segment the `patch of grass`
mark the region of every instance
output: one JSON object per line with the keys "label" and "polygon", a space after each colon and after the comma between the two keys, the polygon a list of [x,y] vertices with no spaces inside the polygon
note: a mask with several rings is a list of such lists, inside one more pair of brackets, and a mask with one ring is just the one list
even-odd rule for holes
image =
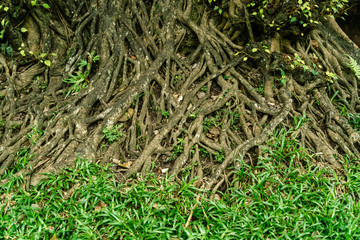
{"label": "patch of grass", "polygon": [[174,147],[171,153],[171,157],[172,159],[176,159],[179,156],[184,152],[184,139],[182,138],[177,138],[177,142],[175,145],[174,143]]}
{"label": "patch of grass", "polygon": [[36,144],[37,140],[43,135],[44,131],[38,128],[38,125],[35,126],[37,127],[33,127],[31,133],[29,133],[27,134],[27,138],[29,139],[32,144]]}
{"label": "patch of grass", "polygon": [[218,163],[222,163],[225,159],[225,154],[223,148],[221,151],[217,151],[214,156],[215,157],[215,161]]}
{"label": "patch of grass", "polygon": [[210,153],[205,148],[199,147],[199,153],[202,157],[207,158],[205,157],[210,157]]}
{"label": "patch of grass", "polygon": [[93,55],[96,54],[93,52],[89,53],[89,62],[86,60],[80,60],[80,62],[76,65],[78,65],[78,69],[75,73],[77,74],[75,75],[70,74],[69,78],[61,80],[66,83],[71,84],[71,86],[66,94],[65,98],[66,98],[72,93],[76,93],[87,86],[89,81],[88,77],[89,77],[91,69],[91,63],[94,63],[99,60],[99,56],[97,55]]}
{"label": "patch of grass", "polygon": [[26,167],[28,163],[31,159],[30,149],[28,148],[21,148],[15,155],[15,160],[14,167],[9,169],[11,170],[7,172],[10,174],[15,173],[22,169],[22,168]]}
{"label": "patch of grass", "polygon": [[225,111],[228,115],[230,119],[230,124],[231,130],[236,131],[238,131],[240,127],[240,114],[238,110],[237,109],[233,111],[229,110],[229,111],[227,110]]}
{"label": "patch of grass", "polygon": [[[226,199],[233,211],[228,211],[229,216],[237,219],[242,224],[242,233],[240,237],[245,238],[264,239],[268,238],[273,239],[360,239],[360,230],[358,229],[360,213],[360,206],[354,194],[358,191],[349,187],[360,183],[359,178],[353,178],[354,182],[344,184],[339,181],[334,173],[329,169],[310,168],[303,174],[290,161],[290,167],[286,169],[281,169],[268,159],[262,159],[254,169],[242,162],[242,168],[237,172],[238,178],[243,183],[240,189],[231,189],[227,194]],[[236,213],[243,217],[235,217]],[[359,174],[359,167],[355,171]]]}
{"label": "patch of grass", "polygon": [[[78,158],[75,169],[66,169],[59,175],[50,174],[37,186],[27,191],[22,188],[23,178],[12,178],[8,183],[0,185],[0,235],[9,239],[59,239],[227,239],[360,239],[360,205],[357,200],[360,183],[360,167],[353,165],[348,167],[348,177],[346,181],[341,180],[332,170],[308,165],[301,172],[294,162],[297,158],[307,159],[305,151],[293,158],[287,149],[288,155],[280,154],[282,145],[274,143],[267,148],[276,154],[269,152],[266,158],[259,159],[257,167],[251,167],[241,160],[241,168],[234,170],[235,180],[240,181],[240,187],[229,189],[220,200],[208,200],[205,191],[197,189],[185,179],[180,186],[166,177],[161,178],[151,174],[136,180],[130,184],[118,183],[114,175],[110,174],[107,167],[101,167],[84,159]],[[193,208],[193,215],[188,228],[184,227]],[[282,156],[276,160],[271,156]]]}
{"label": "patch of grass", "polygon": [[360,115],[359,113],[355,114],[348,113],[347,115],[348,121],[353,127],[355,131],[360,131]]}
{"label": "patch of grass", "polygon": [[[284,128],[279,129],[275,129],[274,133],[272,138],[268,141],[267,146],[263,146],[264,153],[267,153],[267,157],[273,160],[276,164],[274,165],[285,164],[289,167],[289,163],[295,159],[300,161],[300,160],[304,162],[308,162],[310,158],[309,153],[308,155],[309,150],[302,147],[299,141],[294,136],[295,132],[291,129],[288,130]],[[298,123],[296,120],[295,122],[297,126],[301,126],[301,122],[299,119]]]}

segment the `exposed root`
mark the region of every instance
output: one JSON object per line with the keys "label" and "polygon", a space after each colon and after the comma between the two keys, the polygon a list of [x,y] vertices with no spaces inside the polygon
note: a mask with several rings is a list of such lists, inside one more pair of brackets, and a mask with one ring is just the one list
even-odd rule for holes
{"label": "exposed root", "polygon": [[[115,5],[108,8],[106,1],[94,6],[70,1],[60,3],[50,11],[53,21],[60,24],[45,23],[46,19],[41,18],[41,9],[35,9],[31,19],[44,31],[36,32],[41,40],[41,51],[48,53],[56,52],[58,56],[50,70],[39,63],[30,62],[25,67],[0,55],[1,76],[0,91],[3,99],[0,105],[0,153],[1,175],[11,172],[16,176],[29,176],[34,173],[56,172],[63,168],[73,165],[78,155],[103,164],[121,161],[122,166],[114,169],[125,179],[136,173],[153,171],[163,175],[162,169],[170,168],[169,173],[178,177],[187,176],[198,185],[214,191],[221,188],[222,184],[232,182],[232,169],[242,167],[236,159],[247,157],[245,162],[256,166],[256,158],[262,155],[260,146],[265,145],[277,128],[296,129],[295,138],[301,142],[303,147],[312,151],[314,162],[323,163],[342,173],[346,154],[355,158],[360,158],[359,130],[350,121],[350,116],[357,116],[360,110],[358,80],[348,67],[345,53],[357,58],[358,50],[344,35],[331,18],[317,29],[309,33],[307,40],[291,41],[276,36],[268,40],[271,54],[260,51],[256,53],[242,46],[238,34],[234,36],[223,31],[224,24],[216,22],[211,9],[195,6],[193,1],[177,1],[116,1]],[[85,88],[66,97],[71,86],[61,81],[80,70],[77,63],[86,59],[89,72]],[[104,136],[104,129],[111,129],[121,123],[122,136],[110,143]],[[248,34],[248,40],[257,46],[254,39],[251,23],[247,17],[245,22],[228,23],[241,25]],[[36,174],[30,179],[32,184],[37,184],[44,175]],[[304,116],[308,120],[307,124],[296,126],[296,120]],[[92,62],[90,57],[92,52],[100,57],[98,62]],[[201,20],[194,19],[194,11],[201,11]],[[322,29],[332,30],[332,36],[327,36]],[[66,58],[68,41],[70,45],[70,56]],[[67,8],[63,13],[57,11],[58,7]],[[20,160],[26,156],[26,164],[21,165]],[[241,11],[248,14],[244,6]]]}

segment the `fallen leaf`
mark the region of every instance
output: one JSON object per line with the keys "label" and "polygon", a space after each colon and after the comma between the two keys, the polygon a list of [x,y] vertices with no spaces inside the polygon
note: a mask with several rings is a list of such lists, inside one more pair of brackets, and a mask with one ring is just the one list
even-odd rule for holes
{"label": "fallen leaf", "polygon": [[95,211],[98,212],[102,209],[106,207],[107,207],[106,203],[105,203],[102,201],[100,201],[95,207]]}
{"label": "fallen leaf", "polygon": [[128,113],[126,113],[120,117],[119,121],[121,122],[125,122],[131,119],[134,113],[134,109],[130,108],[129,108],[127,112]]}
{"label": "fallen leaf", "polygon": [[220,134],[220,130],[216,127],[212,127],[206,135],[207,137],[216,141],[218,140]]}
{"label": "fallen leaf", "polygon": [[58,240],[57,236],[56,235],[55,233],[50,240]]}
{"label": "fallen leaf", "polygon": [[215,194],[214,197],[215,200],[221,200],[221,197],[217,194]]}
{"label": "fallen leaf", "polygon": [[38,204],[32,204],[31,207],[37,212],[42,209]]}
{"label": "fallen leaf", "polygon": [[127,169],[131,167],[129,166],[131,166],[133,162],[131,161],[124,163],[123,164],[120,160],[116,159],[111,160],[120,167],[124,168],[128,168]]}
{"label": "fallen leaf", "polygon": [[197,95],[198,98],[200,99],[204,97],[205,97],[206,93],[202,92],[199,92]]}

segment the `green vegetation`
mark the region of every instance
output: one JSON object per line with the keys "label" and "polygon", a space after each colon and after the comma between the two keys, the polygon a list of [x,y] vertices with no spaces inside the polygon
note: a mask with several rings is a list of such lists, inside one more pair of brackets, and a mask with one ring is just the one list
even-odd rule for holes
{"label": "green vegetation", "polygon": [[44,131],[38,128],[38,126],[37,126],[33,128],[32,127],[32,132],[27,134],[28,139],[30,140],[32,144],[36,144],[36,141],[43,135]]}
{"label": "green vegetation", "polygon": [[355,75],[357,79],[360,79],[360,67],[355,59],[354,60],[351,56],[347,55],[349,58],[349,64],[348,64],[351,69]]}
{"label": "green vegetation", "polygon": [[220,151],[216,152],[214,156],[215,156],[215,161],[219,163],[222,163],[225,159],[225,154],[223,149]]}
{"label": "green vegetation", "polygon": [[11,168],[12,173],[14,173],[18,172],[18,171],[26,166],[28,166],[27,165],[31,158],[32,157],[30,153],[30,149],[28,148],[21,148],[16,154],[16,159],[15,166],[12,170]]}
{"label": "green vegetation", "polygon": [[262,84],[258,84],[260,85],[256,88],[254,88],[255,91],[262,95],[264,95],[264,85]]}
{"label": "green vegetation", "polygon": [[[296,132],[291,129],[287,130],[284,128],[280,129],[276,129],[274,133],[272,138],[268,142],[268,147],[263,147],[267,157],[265,158],[270,161],[274,161],[274,166],[281,168],[288,167],[290,163],[294,164],[294,158],[298,161],[303,161],[305,165],[308,165],[310,157],[307,149],[302,148],[300,143],[295,137]],[[296,120],[295,123],[299,128],[304,120]]]}
{"label": "green vegetation", "polygon": [[249,13],[253,18],[276,31],[289,29],[289,28],[297,27],[301,29],[301,35],[304,35],[302,31],[311,29],[315,27],[325,15],[331,15],[335,17],[341,15],[344,11],[345,7],[347,6],[348,0],[333,0],[321,1],[321,2],[313,0],[302,0],[292,1],[283,5],[281,13],[272,10],[278,6],[279,2],[275,2],[259,0],[253,0],[248,3],[247,6]]}
{"label": "green vegetation", "polygon": [[171,153],[171,155],[172,159],[176,159],[179,156],[184,152],[184,139],[182,138],[177,138],[177,141]]}
{"label": "green vegetation", "polygon": [[[47,53],[42,53],[29,51],[25,51],[24,46],[25,48],[25,44],[23,42],[19,48],[18,47],[19,52],[23,57],[30,56],[31,58],[36,60],[50,67],[51,65],[51,61],[48,59],[47,58],[49,57]],[[22,28],[21,31],[22,32],[26,32],[27,30],[26,28]],[[53,56],[56,56],[56,54],[54,53],[50,54]]]}
{"label": "green vegetation", "polygon": [[164,116],[164,118],[168,118],[170,114],[168,111],[162,110],[161,111],[162,116]]}
{"label": "green vegetation", "polygon": [[349,113],[346,115],[348,119],[348,121],[353,127],[355,131],[360,131],[360,113],[354,114]]}
{"label": "green vegetation", "polygon": [[37,0],[33,0],[30,2],[32,6],[40,5],[46,9],[49,9],[51,7],[49,5],[45,3],[41,4],[36,3],[39,2]]}
{"label": "green vegetation", "polygon": [[107,141],[108,143],[112,143],[116,141],[120,140],[120,138],[124,135],[121,129],[124,126],[121,124],[114,126],[109,129],[106,126],[103,130],[104,137]]}
{"label": "green vegetation", "polygon": [[199,152],[200,156],[201,156],[205,158],[210,156],[210,153],[204,148],[200,147],[199,150]]}
{"label": "green vegetation", "polygon": [[[32,156],[30,153],[30,149],[26,147],[22,147],[21,149],[14,154],[15,159],[14,164],[13,166],[6,170],[6,173],[4,177],[12,176],[12,174],[16,173],[20,170],[27,166],[28,162],[31,160]],[[0,236],[2,236],[1,232],[0,231]]]}
{"label": "green vegetation", "polygon": [[[348,164],[348,181],[341,180],[331,169],[317,167],[307,164],[302,171],[295,167],[295,162],[299,157],[305,160],[309,158],[304,152],[288,153],[287,157],[273,158],[280,155],[281,144],[274,143],[269,149],[276,153],[260,160],[255,168],[241,161],[241,168],[234,171],[236,181],[240,181],[240,188],[231,188],[221,196],[221,200],[210,200],[205,191],[193,187],[192,182],[186,184],[186,177],[181,185],[174,184],[169,178],[151,175],[135,180],[128,184],[119,183],[114,175],[108,173],[108,169],[78,158],[75,169],[67,169],[60,174],[54,175],[50,174],[37,186],[28,190],[23,189],[24,180],[19,176],[0,186],[1,205],[0,210],[0,235],[8,239],[87,239],[150,239],[157,238],[168,239],[172,238],[187,239],[276,239],[358,239],[360,235],[360,205],[357,200],[360,181],[360,167]],[[287,140],[281,137],[279,143]],[[292,148],[294,144],[284,144]],[[280,130],[279,135],[287,131]],[[188,221],[192,211],[192,218]]]}
{"label": "green vegetation", "polygon": [[219,113],[214,117],[205,117],[202,123],[205,134],[206,133],[214,126],[215,127],[219,127],[221,124],[220,120],[221,118],[221,113]]}
{"label": "green vegetation", "polygon": [[10,57],[12,57],[14,52],[12,46],[2,43],[0,46],[0,52],[4,55]]}
{"label": "green vegetation", "polygon": [[[218,5],[215,5],[214,8],[214,10],[218,12],[220,14],[222,14],[223,10],[221,8],[220,9]],[[216,0],[208,0],[208,3],[211,4],[212,2],[216,3]],[[218,2],[220,2],[219,0]]]}
{"label": "green vegetation", "polygon": [[99,60],[99,56],[98,55],[94,56],[94,52],[93,52],[89,54],[89,62],[86,60],[81,60],[78,64],[78,70],[75,75],[70,74],[69,78],[63,80],[63,82],[70,84],[72,84],[66,95],[67,98],[71,93],[75,93],[79,92],[83,88],[87,87],[88,83],[88,78],[90,73],[91,67],[91,62],[95,63],[95,62]]}
{"label": "green vegetation", "polygon": [[[60,1],[25,0],[17,1],[6,0],[0,7],[0,68],[1,115],[0,124],[0,239],[308,239],[360,239],[360,169],[357,136],[353,131],[360,131],[359,94],[357,83],[360,73],[356,51],[330,23],[318,24],[328,14],[335,16],[346,10],[347,0],[325,0],[265,1],[261,0],[153,1],[121,1],[118,5],[99,0],[96,7],[78,0],[69,5]],[[77,153],[91,153],[91,160],[71,156]],[[43,175],[48,169],[59,169],[65,166],[72,168]],[[50,69],[51,61],[51,51],[59,55]],[[66,98],[77,93],[73,100]]]}
{"label": "green vegetation", "polygon": [[[5,30],[7,25],[10,22],[5,18],[0,19],[1,20],[0,23],[1,26],[0,31],[1,29],[0,34],[0,39],[1,41],[4,37]],[[2,3],[0,6],[0,12],[5,11],[3,12],[8,12],[9,8],[10,7],[4,6]]]}

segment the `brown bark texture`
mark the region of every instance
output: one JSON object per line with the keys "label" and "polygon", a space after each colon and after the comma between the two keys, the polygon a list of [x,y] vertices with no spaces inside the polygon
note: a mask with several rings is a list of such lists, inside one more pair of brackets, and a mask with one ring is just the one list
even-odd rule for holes
{"label": "brown bark texture", "polygon": [[[264,151],[281,129],[287,129],[286,139],[294,140],[309,157],[291,159],[300,169],[307,164],[322,167],[329,166],[341,175],[348,160],[360,159],[360,121],[359,80],[353,60],[359,59],[359,49],[342,31],[332,17],[322,18],[317,26],[299,34],[268,31],[254,21],[246,6],[247,1],[233,0],[219,6],[221,13],[206,1],[178,0],[96,0],[49,0],[47,9],[40,0],[34,7],[28,2],[5,1],[10,7],[22,4],[23,10],[17,18],[9,18],[0,55],[0,174],[4,183],[9,176],[24,176],[28,183],[35,184],[46,175],[40,173],[55,172],[73,166],[78,156],[100,164],[111,163],[120,180],[125,180],[134,174],[151,172],[174,175],[177,180],[187,176],[188,181],[196,179],[196,184],[210,190],[222,189],[230,181],[237,181],[231,171],[245,163],[255,167],[258,158],[268,157],[269,152]],[[274,6],[281,9],[282,1],[270,1]],[[289,163],[284,152],[284,167]]]}

